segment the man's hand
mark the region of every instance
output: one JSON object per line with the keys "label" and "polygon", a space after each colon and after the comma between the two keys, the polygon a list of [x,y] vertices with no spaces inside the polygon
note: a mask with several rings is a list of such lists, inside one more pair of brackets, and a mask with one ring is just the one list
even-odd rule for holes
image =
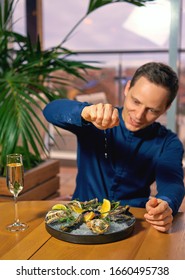
{"label": "man's hand", "polygon": [[147,222],[151,224],[154,228],[158,230],[158,231],[165,232],[169,230],[172,224],[173,218],[172,213],[172,209],[171,209],[166,201],[152,197],[146,204],[146,210],[147,212],[144,216]]}
{"label": "man's hand", "polygon": [[119,121],[118,110],[115,108],[110,104],[104,104],[100,103],[98,104],[92,105],[84,107],[84,108],[82,111],[81,115],[83,118],[85,120],[94,124],[98,129],[102,129],[103,130],[105,129],[114,127],[119,125]]}

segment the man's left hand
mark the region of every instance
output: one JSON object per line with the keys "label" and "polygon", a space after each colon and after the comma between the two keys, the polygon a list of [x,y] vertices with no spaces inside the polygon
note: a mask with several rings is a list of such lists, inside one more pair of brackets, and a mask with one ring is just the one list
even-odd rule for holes
{"label": "man's left hand", "polygon": [[146,204],[146,209],[147,213],[145,213],[144,217],[148,223],[150,223],[153,227],[159,231],[164,232],[168,231],[172,225],[173,218],[172,214],[172,210],[167,202],[163,200],[152,197]]}

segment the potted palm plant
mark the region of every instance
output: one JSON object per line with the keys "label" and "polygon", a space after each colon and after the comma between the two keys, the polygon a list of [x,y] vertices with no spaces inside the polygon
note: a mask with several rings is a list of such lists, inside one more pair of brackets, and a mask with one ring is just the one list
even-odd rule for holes
{"label": "potted palm plant", "polygon": [[[11,28],[13,12],[17,1],[13,0],[5,0],[0,2],[0,175],[5,176],[5,169],[6,155],[10,153],[19,153],[23,154],[24,160],[24,167],[28,170],[36,166],[44,160],[48,155],[47,148],[45,144],[41,129],[50,136],[46,122],[37,113],[42,112],[43,106],[54,99],[59,98],[66,97],[64,86],[69,85],[70,81],[66,78],[59,76],[54,77],[54,73],[58,70],[62,70],[66,73],[79,78],[83,80],[83,71],[94,67],[84,62],[69,59],[73,52],[63,47],[63,44],[68,38],[77,26],[81,23],[84,18],[97,9],[108,4],[118,2],[126,2],[140,6],[143,6],[146,1],[136,1],[138,0],[128,1],[90,0],[86,14],[77,23],[58,46],[43,51],[38,37],[37,45],[32,45],[29,35],[25,36],[15,32]],[[55,78],[55,83],[56,87],[51,89],[48,82],[51,78]]]}

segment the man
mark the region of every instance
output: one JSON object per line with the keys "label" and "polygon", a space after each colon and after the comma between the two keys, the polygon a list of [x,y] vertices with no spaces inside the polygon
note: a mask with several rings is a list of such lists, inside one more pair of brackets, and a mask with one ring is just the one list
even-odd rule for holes
{"label": "man", "polygon": [[[176,134],[167,129],[159,123],[154,121],[160,116],[169,108],[177,93],[178,89],[178,78],[174,71],[168,66],[162,63],[150,62],[138,68],[131,81],[128,82],[125,89],[125,98],[123,108],[116,108],[109,104],[97,104],[95,105],[68,100],[56,100],[47,105],[44,111],[45,118],[54,125],[64,128],[74,133],[77,137],[78,144],[77,155],[78,175],[77,173],[76,187],[73,197],[82,201],[89,200],[96,197],[101,201],[105,198],[116,201],[120,201],[122,205],[126,204],[137,207],[146,207],[145,219],[155,228],[160,231],[164,232],[169,230],[172,224],[173,217],[177,212],[180,206],[184,196],[183,171],[182,166],[183,148],[181,143]],[[156,197],[150,198],[150,187],[153,182],[156,182],[157,188],[157,193]]]}

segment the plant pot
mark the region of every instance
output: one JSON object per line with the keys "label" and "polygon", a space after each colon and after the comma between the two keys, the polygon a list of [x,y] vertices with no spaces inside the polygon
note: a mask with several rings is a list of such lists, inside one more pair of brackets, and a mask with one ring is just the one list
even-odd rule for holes
{"label": "plant pot", "polygon": [[[60,180],[59,176],[60,162],[59,160],[48,159],[36,167],[31,169],[30,170],[25,172],[24,177],[24,187],[21,193],[19,194],[18,199],[21,200],[41,200],[50,199],[57,196],[58,195],[57,193],[60,186]],[[4,177],[0,177],[0,201],[9,201],[13,199],[12,195],[9,191],[6,184],[6,178]]]}

